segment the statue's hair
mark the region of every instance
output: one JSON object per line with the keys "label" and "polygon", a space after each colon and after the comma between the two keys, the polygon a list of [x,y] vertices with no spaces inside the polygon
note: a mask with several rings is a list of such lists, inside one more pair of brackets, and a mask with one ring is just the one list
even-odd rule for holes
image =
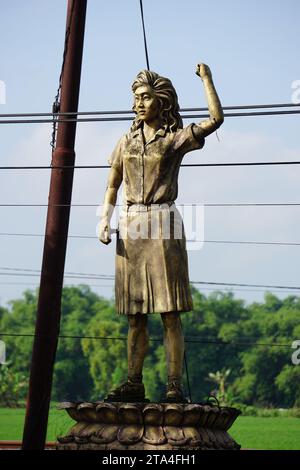
{"label": "statue's hair", "polygon": [[[135,92],[138,87],[145,85],[149,85],[154,92],[159,102],[160,109],[159,112],[159,117],[161,122],[161,126],[166,128],[169,132],[174,132],[178,129],[183,127],[182,119],[179,113],[179,107],[177,94],[171,81],[167,78],[161,76],[154,72],[146,70],[142,70],[137,76],[132,85],[133,92]],[[136,117],[133,122],[131,129],[133,131],[141,126],[142,121]],[[133,110],[135,111],[135,106],[133,106]]]}

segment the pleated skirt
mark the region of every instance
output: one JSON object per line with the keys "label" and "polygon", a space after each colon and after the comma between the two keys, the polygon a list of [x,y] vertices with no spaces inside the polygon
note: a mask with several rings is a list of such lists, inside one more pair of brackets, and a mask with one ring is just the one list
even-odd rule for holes
{"label": "pleated skirt", "polygon": [[117,313],[127,315],[175,312],[187,312],[193,310],[193,303],[189,284],[188,261],[183,223],[181,216],[175,205],[171,206],[159,206],[159,210],[140,210],[131,205],[130,210],[126,208],[121,211],[118,224],[115,269],[115,295]]}

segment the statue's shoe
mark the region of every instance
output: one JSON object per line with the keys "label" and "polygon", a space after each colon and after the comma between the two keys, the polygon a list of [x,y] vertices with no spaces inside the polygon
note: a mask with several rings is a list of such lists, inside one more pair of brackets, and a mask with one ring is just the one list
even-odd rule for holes
{"label": "statue's shoe", "polygon": [[105,401],[122,402],[145,402],[145,389],[143,383],[134,383],[129,380],[123,384],[115,389],[109,392]]}
{"label": "statue's shoe", "polygon": [[162,402],[167,403],[187,403],[188,401],[184,396],[180,384],[180,382],[176,380],[172,380],[174,381],[169,381],[167,385],[167,389],[165,395],[162,399]]}

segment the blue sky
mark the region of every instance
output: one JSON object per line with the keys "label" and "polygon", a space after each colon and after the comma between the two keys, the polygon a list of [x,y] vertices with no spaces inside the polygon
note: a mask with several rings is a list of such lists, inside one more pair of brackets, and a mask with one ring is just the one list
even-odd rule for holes
{"label": "blue sky", "polygon": [[[176,87],[181,107],[205,106],[202,84],[194,72],[197,62],[205,62],[211,66],[216,86],[224,106],[246,104],[281,103],[291,102],[292,82],[300,79],[298,53],[300,3],[296,0],[234,0],[205,2],[194,0],[143,0],[151,69],[170,78]],[[62,57],[65,27],[66,4],[64,0],[1,1],[0,79],[6,83],[6,104],[0,104],[0,113],[35,112],[50,112],[57,86]],[[80,111],[129,109],[132,105],[131,84],[137,73],[146,66],[138,0],[120,1],[88,0],[80,102]],[[285,167],[225,168],[181,170],[179,202],[299,202],[299,167]],[[199,253],[189,252],[190,278],[194,280],[264,284],[299,285],[299,247],[228,245],[206,245]],[[204,148],[185,157],[191,162],[254,161],[299,159],[298,116],[227,118],[219,133],[220,143],[213,134],[208,138]],[[213,208],[205,210],[205,239],[219,239],[300,242],[299,208],[291,208]],[[51,125],[1,125],[0,165],[49,164],[50,156]],[[78,164],[104,164],[120,135],[128,129],[128,123],[78,124],[76,147]],[[45,172],[17,172],[1,171],[0,176],[0,203],[47,203],[49,174]],[[65,270],[109,274],[114,272],[114,242],[107,247],[94,241],[70,239]],[[43,242],[40,238],[1,237],[0,252],[0,266],[40,269]],[[0,208],[0,232],[44,233],[45,208]],[[108,170],[79,170],[75,173],[73,203],[102,203]],[[73,208],[71,213],[70,234],[94,235],[97,221],[94,208]],[[16,283],[36,284],[36,279],[0,276],[0,304],[18,296],[27,287]],[[262,293],[238,291],[236,295],[249,301],[262,299]],[[93,287],[100,295],[111,296],[113,291],[111,282],[96,282],[109,287]]]}

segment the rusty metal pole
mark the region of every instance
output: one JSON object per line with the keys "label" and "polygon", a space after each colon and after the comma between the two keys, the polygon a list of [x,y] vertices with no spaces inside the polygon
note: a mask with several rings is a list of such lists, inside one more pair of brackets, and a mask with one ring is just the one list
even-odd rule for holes
{"label": "rusty metal pole", "polygon": [[[34,344],[33,347],[26,415],[24,428],[22,450],[39,450],[44,449],[46,437],[51,391],[53,371],[57,347],[60,323],[61,299],[68,231],[73,179],[73,168],[67,169],[57,169],[53,168],[51,173],[44,247]],[[68,0],[67,21],[68,41],[62,77],[60,112],[77,112],[78,106],[84,34],[87,0]],[[58,126],[56,147],[53,153],[52,166],[74,166],[75,160],[74,146],[76,131],[76,122],[60,122]],[[77,115],[70,115],[71,119]]]}

